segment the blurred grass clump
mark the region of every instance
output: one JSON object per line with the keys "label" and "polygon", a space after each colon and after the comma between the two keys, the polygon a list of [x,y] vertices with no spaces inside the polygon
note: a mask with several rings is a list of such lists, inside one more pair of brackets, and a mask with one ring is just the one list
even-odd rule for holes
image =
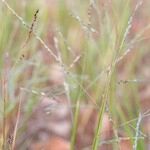
{"label": "blurred grass clump", "polygon": [[[20,140],[26,137],[24,133],[29,131],[28,122],[39,104],[46,96],[50,99],[65,99],[65,103],[68,107],[72,131],[69,135],[70,149],[91,149],[95,150],[99,149],[120,149],[124,150],[126,145],[130,149],[139,149],[137,150],[148,149],[149,144],[148,139],[147,118],[150,114],[149,101],[149,93],[146,98],[143,89],[149,89],[149,70],[147,61],[149,54],[149,33],[150,23],[148,19],[150,15],[148,6],[150,3],[148,0],[144,1],[140,0],[108,0],[104,1],[100,0],[83,1],[47,0],[42,1],[32,0],[33,1],[16,0],[10,1],[0,0],[0,77],[1,81],[0,86],[0,145],[1,149],[25,149],[29,148],[33,137],[29,137],[26,141]],[[105,126],[104,121],[107,115],[109,119],[105,122],[110,125],[108,130],[112,133],[108,137],[102,134]],[[85,133],[87,126],[91,126],[91,133]],[[84,135],[89,137],[90,140],[83,139],[79,140]],[[84,109],[91,109],[88,114],[84,113]],[[91,118],[95,118],[93,122],[89,122]],[[122,141],[127,141],[123,147]],[[111,147],[104,147],[107,145]]]}

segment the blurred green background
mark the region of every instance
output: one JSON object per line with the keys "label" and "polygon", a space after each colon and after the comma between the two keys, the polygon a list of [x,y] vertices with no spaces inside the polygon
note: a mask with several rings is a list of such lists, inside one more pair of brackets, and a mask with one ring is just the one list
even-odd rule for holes
{"label": "blurred green background", "polygon": [[[10,133],[13,137],[14,128],[18,119],[19,123],[15,140],[16,149],[21,150],[28,149],[32,149],[36,143],[42,142],[41,138],[35,139],[37,134],[41,137],[37,124],[43,122],[40,119],[36,122],[32,121],[35,116],[42,118],[42,114],[38,113],[38,110],[46,112],[45,108],[50,107],[50,112],[56,120],[60,118],[60,114],[53,114],[53,111],[63,109],[63,106],[68,109],[68,117],[64,117],[64,121],[69,119],[68,133],[60,136],[57,132],[50,133],[43,138],[46,142],[49,138],[57,135],[71,143],[71,149],[104,149],[119,149],[123,150],[136,148],[138,150],[149,149],[149,121],[150,105],[149,101],[150,95],[150,77],[149,62],[150,50],[149,34],[150,28],[150,12],[149,8],[150,4],[149,0],[108,0],[104,1],[100,0],[86,0],[80,1],[66,0],[34,0],[30,1],[20,0],[6,1],[0,0],[0,72],[1,80],[0,121],[0,145],[5,144],[7,148],[12,148],[12,143],[7,143]],[[16,118],[18,107],[21,109],[20,118]],[[43,127],[47,131],[54,129],[48,125]],[[37,130],[30,134],[32,124]],[[49,102],[44,103],[44,108],[40,105],[47,98]],[[49,116],[49,120],[44,120],[45,123],[53,122]],[[109,129],[109,133],[103,131],[105,126]],[[18,106],[19,100],[21,94],[21,106]],[[4,139],[4,129],[6,132],[6,139]],[[86,129],[89,125],[91,132]],[[139,119],[139,114],[143,115]],[[96,118],[92,122],[91,118]],[[128,138],[123,140],[120,138]],[[56,102],[54,107],[53,102]],[[37,9],[39,11],[36,15]],[[140,124],[138,126],[138,119]],[[45,112],[44,116],[47,116]]]}

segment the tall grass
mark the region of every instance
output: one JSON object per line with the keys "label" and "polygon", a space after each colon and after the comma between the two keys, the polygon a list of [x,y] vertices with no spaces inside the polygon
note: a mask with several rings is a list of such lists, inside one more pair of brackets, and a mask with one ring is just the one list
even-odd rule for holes
{"label": "tall grass", "polygon": [[[7,144],[9,131],[13,128],[13,139],[10,144],[11,150],[15,149],[18,138],[22,136],[22,131],[26,130],[26,123],[32,114],[32,112],[40,100],[40,96],[47,96],[46,89],[49,91],[53,81],[49,78],[53,63],[60,66],[63,78],[62,85],[62,89],[58,95],[62,93],[66,97],[68,105],[67,106],[70,110],[70,116],[73,129],[70,136],[71,149],[77,149],[78,127],[80,123],[80,114],[82,103],[86,106],[92,106],[96,111],[95,115],[97,119],[95,124],[94,135],[91,135],[91,143],[88,142],[87,149],[98,150],[102,144],[111,144],[114,149],[119,149],[121,141],[124,139],[128,140],[132,145],[133,149],[144,149],[146,146],[143,139],[146,138],[141,130],[142,118],[148,117],[149,113],[142,113],[142,108],[140,104],[139,91],[140,84],[146,80],[144,76],[138,79],[138,73],[137,69],[141,62],[146,53],[148,53],[149,45],[146,41],[145,33],[149,31],[149,24],[136,33],[134,31],[135,25],[137,18],[145,4],[142,0],[137,1],[127,0],[97,1],[93,0],[89,1],[69,1],[59,0],[51,4],[40,1],[30,1],[30,2],[14,0],[13,2],[2,0],[0,2],[0,20],[1,24],[0,39],[0,57],[1,93],[1,106],[0,123],[3,127],[0,131],[0,145],[4,150]],[[103,141],[102,130],[105,126],[103,122],[104,113],[108,113],[112,123],[114,136],[112,140]],[[25,89],[26,94],[22,97],[18,99],[20,93],[20,89]],[[9,117],[11,113],[17,115],[17,119]],[[11,119],[15,121],[14,127],[10,126]],[[120,137],[120,130],[127,136]],[[52,93],[52,97],[57,97],[56,93]],[[3,81],[7,81],[7,87],[6,85]],[[23,149],[27,148],[25,143]],[[140,114],[138,120],[136,117]],[[3,74],[6,69],[7,73]],[[7,53],[7,59],[5,56]]]}

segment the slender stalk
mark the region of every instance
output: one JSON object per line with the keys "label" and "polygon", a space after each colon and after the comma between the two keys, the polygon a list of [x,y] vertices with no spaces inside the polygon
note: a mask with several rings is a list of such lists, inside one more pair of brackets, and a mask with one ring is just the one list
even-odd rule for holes
{"label": "slender stalk", "polygon": [[15,143],[16,139],[17,131],[18,126],[20,117],[21,105],[21,93],[19,96],[19,101],[17,113],[17,117],[15,126],[13,136],[13,138],[11,150],[14,150],[15,148]]}
{"label": "slender stalk", "polygon": [[98,121],[96,130],[93,142],[92,146],[92,150],[97,150],[99,143],[99,135],[102,125],[102,119],[106,104],[106,102],[104,98],[102,104],[102,105],[99,111],[98,117]]}
{"label": "slender stalk", "polygon": [[140,112],[139,115],[136,127],[136,133],[133,147],[133,150],[136,150],[137,148],[138,141],[139,131],[140,125],[142,118],[142,116]]}
{"label": "slender stalk", "polygon": [[6,86],[6,78],[4,77],[2,77],[2,87],[3,101],[3,128],[2,133],[3,131],[2,135],[3,133],[3,140],[2,149],[4,150],[5,149],[6,141],[6,103],[7,99]]}
{"label": "slender stalk", "polygon": [[75,142],[77,130],[78,120],[79,113],[80,105],[80,100],[78,100],[76,106],[74,119],[73,124],[72,134],[71,141],[71,148],[69,149],[74,150],[75,148],[74,149],[75,146]]}

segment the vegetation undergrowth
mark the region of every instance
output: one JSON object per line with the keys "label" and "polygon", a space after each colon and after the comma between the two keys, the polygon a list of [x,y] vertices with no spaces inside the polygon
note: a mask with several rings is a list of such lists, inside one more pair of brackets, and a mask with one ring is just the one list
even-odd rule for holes
{"label": "vegetation undergrowth", "polygon": [[[70,150],[81,149],[86,150],[90,149],[94,150],[103,149],[119,149],[124,150],[125,148],[137,150],[148,149],[148,142],[149,136],[147,126],[148,118],[150,114],[150,107],[145,105],[149,98],[143,91],[149,88],[149,70],[144,60],[149,56],[149,37],[148,35],[150,28],[148,8],[149,1],[137,0],[109,0],[103,1],[99,0],[79,1],[67,1],[63,0],[51,1],[39,1],[35,0],[31,1],[17,0],[12,1],[0,0],[0,7],[0,88],[0,148],[4,150],[6,149],[15,150],[33,149],[36,144],[42,142],[40,132],[35,131],[31,132],[34,125],[37,130],[36,123],[31,124],[30,122],[34,121],[36,115],[39,115],[39,125],[43,117],[38,111],[44,111],[46,117],[49,113],[49,120],[45,121],[46,126],[40,128],[42,132],[48,131],[47,136],[43,136],[47,139],[52,136],[50,135],[64,137],[69,143]],[[59,119],[64,108],[64,104],[67,107],[70,125],[66,130],[70,133],[61,135],[48,126],[52,122],[51,117],[57,109],[60,110],[59,116],[55,115],[54,118]],[[61,130],[65,130],[62,126]],[[39,137],[35,136],[39,133]]]}

